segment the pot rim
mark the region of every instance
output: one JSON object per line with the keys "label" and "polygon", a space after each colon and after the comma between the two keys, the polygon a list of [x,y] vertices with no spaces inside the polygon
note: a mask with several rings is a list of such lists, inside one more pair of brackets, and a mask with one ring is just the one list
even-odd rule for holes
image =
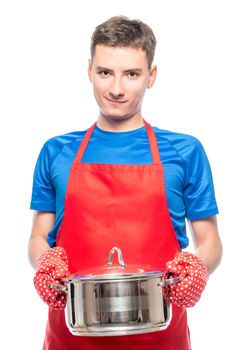
{"label": "pot rim", "polygon": [[154,270],[150,271],[147,271],[139,273],[112,273],[92,274],[93,273],[87,274],[82,274],[76,273],[63,280],[66,282],[82,282],[91,281],[98,282],[107,281],[111,282],[123,280],[145,279],[153,278],[157,277],[161,278],[164,276],[165,272],[162,270]]}

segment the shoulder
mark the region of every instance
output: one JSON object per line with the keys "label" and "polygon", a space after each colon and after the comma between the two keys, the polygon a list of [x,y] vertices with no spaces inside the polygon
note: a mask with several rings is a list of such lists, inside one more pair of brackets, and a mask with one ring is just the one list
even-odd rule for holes
{"label": "shoulder", "polygon": [[201,146],[201,143],[199,139],[189,134],[180,133],[172,131],[167,130],[165,129],[161,129],[157,127],[153,127],[153,128],[158,139],[166,140],[175,146],[182,144],[195,147]]}
{"label": "shoulder", "polygon": [[56,136],[53,137],[49,139],[44,143],[43,148],[45,152],[51,155],[54,155],[58,153],[62,150],[65,145],[70,144],[76,142],[81,142],[81,141],[84,136],[86,132],[86,130],[84,131],[76,131],[60,135]]}
{"label": "shoulder", "polygon": [[81,141],[84,136],[86,132],[86,130],[82,131],[75,131],[68,133],[60,135],[55,136],[49,139],[45,142],[44,147],[49,148],[61,148],[66,144],[77,141]]}
{"label": "shoulder", "polygon": [[156,127],[153,127],[154,130],[159,144],[160,146],[160,143],[167,143],[184,159],[190,158],[192,156],[199,153],[203,153],[204,151],[202,144],[199,139],[191,135],[182,133],[175,132],[163,129],[160,129]]}
{"label": "shoulder", "polygon": [[65,146],[69,145],[73,145],[74,143],[81,142],[81,141],[84,136],[86,132],[86,130],[82,131],[76,131],[60,135],[55,136],[47,140],[42,147],[38,158],[38,162],[45,165],[48,170],[51,166],[54,161],[57,157],[63,150]]}

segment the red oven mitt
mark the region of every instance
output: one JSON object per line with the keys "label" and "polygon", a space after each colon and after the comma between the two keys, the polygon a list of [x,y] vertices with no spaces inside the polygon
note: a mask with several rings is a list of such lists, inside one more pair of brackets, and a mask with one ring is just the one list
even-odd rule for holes
{"label": "red oven mitt", "polygon": [[66,304],[66,293],[62,291],[57,290],[49,288],[49,283],[58,284],[62,284],[61,279],[69,276],[68,263],[68,259],[64,248],[60,247],[54,247],[43,253],[40,257],[37,262],[37,270],[33,279],[35,287],[39,295],[46,304],[55,309],[61,309],[65,308]]}
{"label": "red oven mitt", "polygon": [[178,306],[188,307],[192,307],[199,301],[200,297],[206,286],[208,279],[209,275],[206,267],[201,259],[195,255],[191,253],[187,252],[179,252],[173,260],[167,262],[166,267],[168,271],[172,277],[181,277],[183,278],[180,282],[164,287],[164,295],[167,301],[174,304]]}

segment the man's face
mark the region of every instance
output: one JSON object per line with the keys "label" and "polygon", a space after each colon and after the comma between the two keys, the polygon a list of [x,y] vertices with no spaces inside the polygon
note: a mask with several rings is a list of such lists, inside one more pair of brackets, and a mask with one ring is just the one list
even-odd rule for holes
{"label": "man's face", "polygon": [[146,54],[141,48],[123,47],[114,47],[102,45],[97,45],[95,49],[95,54],[92,60],[89,61],[89,69],[88,71],[90,80],[93,84],[93,88],[95,97],[100,109],[100,113],[107,118],[112,120],[127,119],[141,113],[141,106],[146,88],[150,88],[153,84],[156,77],[156,66],[153,66],[149,71]]}

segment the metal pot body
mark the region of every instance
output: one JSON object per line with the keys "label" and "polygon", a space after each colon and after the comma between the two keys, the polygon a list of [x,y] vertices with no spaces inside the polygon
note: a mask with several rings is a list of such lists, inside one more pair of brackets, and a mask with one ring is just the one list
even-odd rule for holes
{"label": "metal pot body", "polygon": [[72,334],[76,335],[93,336],[105,336],[122,335],[146,333],[165,329],[169,325],[171,318],[171,306],[164,300],[162,289],[162,276],[148,276],[146,277],[126,278],[122,279],[92,280],[80,281],[76,279],[69,279],[66,286],[68,295],[66,310],[66,322],[68,327]]}

